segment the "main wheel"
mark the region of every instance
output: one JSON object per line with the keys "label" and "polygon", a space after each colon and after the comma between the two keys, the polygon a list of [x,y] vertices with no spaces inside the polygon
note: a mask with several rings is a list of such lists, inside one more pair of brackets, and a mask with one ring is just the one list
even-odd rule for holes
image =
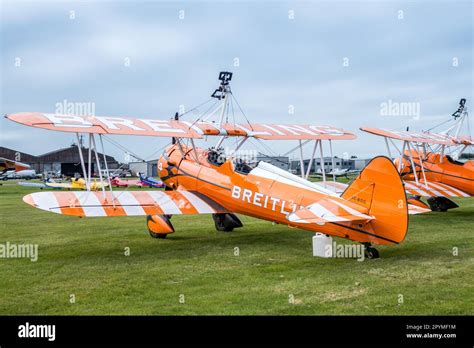
{"label": "main wheel", "polygon": [[225,218],[224,216],[220,216],[216,218],[214,218],[215,226],[215,227],[217,231],[228,232],[232,232],[234,228],[233,225],[225,223]]}
{"label": "main wheel", "polygon": [[155,233],[150,230],[149,229],[149,233],[152,238],[165,239],[167,238],[167,234],[165,234]]}
{"label": "main wheel", "polygon": [[[149,235],[153,238],[163,239],[167,239],[167,235],[171,232],[165,233],[154,232],[152,229],[165,232],[167,230],[165,230],[158,228],[152,226],[158,222],[154,221],[151,215],[147,215],[147,223]],[[165,215],[161,217],[166,224],[168,224],[172,230],[173,233],[175,231],[174,230],[169,219],[168,215]]]}
{"label": "main wheel", "polygon": [[212,214],[213,219],[215,223],[215,227],[217,231],[229,232],[233,231],[234,228],[238,228],[243,226],[241,222],[236,215],[229,213],[223,213],[219,214]]}

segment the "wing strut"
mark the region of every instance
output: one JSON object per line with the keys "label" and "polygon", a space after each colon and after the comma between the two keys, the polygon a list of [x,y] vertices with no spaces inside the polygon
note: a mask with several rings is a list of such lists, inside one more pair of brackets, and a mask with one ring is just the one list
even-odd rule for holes
{"label": "wing strut", "polygon": [[308,179],[312,165],[315,155],[317,147],[318,147],[318,140],[316,140],[314,145],[311,158],[309,163],[308,168],[306,172],[306,176],[305,179]]}
{"label": "wing strut", "polygon": [[304,172],[305,172],[303,155],[302,146],[302,142],[303,141],[299,140],[300,157],[300,164],[301,176],[304,180]]}
{"label": "wing strut", "polygon": [[[103,143],[102,135],[100,134],[99,133],[99,138],[100,140],[102,153],[103,155],[104,163],[106,171],[108,182],[109,187],[112,198],[113,196],[113,192],[112,185],[111,183],[109,170],[106,157],[105,151]],[[113,204],[113,208],[115,209],[115,200],[112,200]]]}
{"label": "wing strut", "polygon": [[323,179],[324,187],[326,187],[326,182],[325,167],[323,154],[322,141],[323,140],[319,140],[320,144],[319,148],[320,150],[320,152],[321,166],[320,166],[322,174]]}
{"label": "wing strut", "polygon": [[97,163],[97,169],[99,173],[99,178],[101,183],[103,195],[104,201],[106,198],[106,196],[105,187],[102,175],[102,170],[100,164],[99,156],[98,156],[96,144],[94,135],[91,133],[92,138],[92,142],[94,149],[95,158]]}
{"label": "wing strut", "polygon": [[336,182],[335,168],[335,164],[334,159],[332,147],[332,140],[330,139],[329,141],[330,151],[332,166],[332,170],[333,182]]}
{"label": "wing strut", "polygon": [[87,190],[90,191],[89,180],[88,182],[87,176],[86,169],[85,165],[82,151],[81,146],[81,141],[79,135],[79,133],[76,133],[77,141],[77,147],[78,149],[81,162],[81,166],[83,171],[83,175],[85,180]]}

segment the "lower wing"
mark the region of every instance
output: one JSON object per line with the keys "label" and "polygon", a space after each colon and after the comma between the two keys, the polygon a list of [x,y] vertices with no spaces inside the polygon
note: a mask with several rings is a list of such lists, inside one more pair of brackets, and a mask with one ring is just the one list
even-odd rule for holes
{"label": "lower wing", "polygon": [[37,192],[24,196],[23,200],[27,203],[37,208],[47,211],[66,215],[92,217],[107,216],[128,216],[161,215],[167,214],[176,215],[208,214],[223,213],[229,212],[223,206],[201,193],[189,191],[132,191],[108,192],[73,191],[69,192]]}
{"label": "lower wing", "polygon": [[470,197],[470,195],[458,189],[446,184],[437,182],[429,182],[425,183],[421,181],[422,182],[417,183],[414,181],[409,181],[404,181],[406,190],[409,194],[417,196],[430,197],[444,197],[448,198],[453,197]]}

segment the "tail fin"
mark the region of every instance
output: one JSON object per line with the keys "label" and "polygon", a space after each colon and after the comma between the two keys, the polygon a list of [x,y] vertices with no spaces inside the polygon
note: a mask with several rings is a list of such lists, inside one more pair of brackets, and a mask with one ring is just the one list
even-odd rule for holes
{"label": "tail fin", "polygon": [[377,244],[394,244],[399,243],[404,240],[408,227],[408,207],[406,195],[403,183],[399,174],[395,166],[391,160],[384,156],[379,156],[371,160],[358,176],[347,188],[341,196],[346,200],[361,206],[367,209],[367,213],[375,218],[360,228],[367,233],[367,242],[373,242]]}

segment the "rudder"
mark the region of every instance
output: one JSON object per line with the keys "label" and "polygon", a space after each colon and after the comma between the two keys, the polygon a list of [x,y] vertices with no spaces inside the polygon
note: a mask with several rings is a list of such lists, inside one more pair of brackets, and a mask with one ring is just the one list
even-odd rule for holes
{"label": "rudder", "polygon": [[404,186],[401,178],[396,168],[391,160],[384,156],[378,156],[371,160],[358,176],[347,188],[341,196],[344,199],[361,206],[367,209],[369,215],[376,217],[365,225],[360,228],[368,234],[363,236],[361,242],[369,242],[377,244],[397,244],[404,240],[408,229],[408,205]]}

